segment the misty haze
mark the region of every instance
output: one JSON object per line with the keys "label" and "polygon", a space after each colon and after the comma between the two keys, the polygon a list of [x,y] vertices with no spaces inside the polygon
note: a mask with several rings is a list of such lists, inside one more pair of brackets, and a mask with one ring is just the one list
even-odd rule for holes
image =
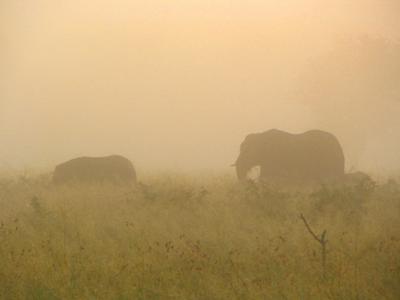
{"label": "misty haze", "polygon": [[139,1],[71,0],[67,1],[33,0],[20,1],[4,0],[0,2],[0,238],[0,299],[400,299],[400,23],[400,2],[396,0],[352,0],[323,1],[311,0],[263,1],[213,0]]}

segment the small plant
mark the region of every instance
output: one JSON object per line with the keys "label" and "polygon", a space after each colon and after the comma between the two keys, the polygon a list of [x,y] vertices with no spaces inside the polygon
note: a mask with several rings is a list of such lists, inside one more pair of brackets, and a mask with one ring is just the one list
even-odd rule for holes
{"label": "small plant", "polygon": [[328,241],[326,238],[327,231],[325,229],[318,237],[318,235],[314,233],[314,232],[309,225],[302,213],[300,217],[311,236],[320,244],[321,248],[321,258],[322,272],[322,276],[325,280],[326,276],[326,246]]}

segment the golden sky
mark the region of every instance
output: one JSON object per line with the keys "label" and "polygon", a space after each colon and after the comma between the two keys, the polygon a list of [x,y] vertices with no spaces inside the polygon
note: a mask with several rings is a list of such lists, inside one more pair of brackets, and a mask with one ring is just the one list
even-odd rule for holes
{"label": "golden sky", "polygon": [[71,0],[67,1],[33,0],[18,1],[4,0],[0,2],[0,132],[2,139],[0,154],[0,168],[51,168],[55,163],[81,155],[104,155],[118,153],[128,156],[142,170],[165,169],[189,170],[208,169],[227,169],[237,156],[239,144],[246,134],[276,128],[297,132],[315,128],[328,130],[337,135],[345,148],[347,167],[378,171],[399,169],[400,89],[400,34],[400,0],[345,0],[327,1],[305,0],[272,1],[262,0],[233,1],[223,0],[139,1]]}

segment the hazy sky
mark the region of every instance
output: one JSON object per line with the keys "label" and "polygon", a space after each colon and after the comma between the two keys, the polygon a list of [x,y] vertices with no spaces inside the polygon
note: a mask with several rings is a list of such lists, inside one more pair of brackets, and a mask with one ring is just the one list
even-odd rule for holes
{"label": "hazy sky", "polygon": [[144,1],[124,0],[107,1],[81,0],[56,1],[52,0],[0,0],[0,137],[0,168],[51,168],[55,163],[81,155],[123,154],[132,159],[140,170],[169,169],[187,170],[206,169],[227,169],[237,156],[239,145],[246,134],[276,128],[297,132],[315,128],[328,130],[337,135],[342,142],[347,158],[347,167],[378,171],[400,169],[400,27],[400,0],[338,0],[334,1],[296,0],[279,1],[263,0],[230,1],[226,0],[148,0]]}

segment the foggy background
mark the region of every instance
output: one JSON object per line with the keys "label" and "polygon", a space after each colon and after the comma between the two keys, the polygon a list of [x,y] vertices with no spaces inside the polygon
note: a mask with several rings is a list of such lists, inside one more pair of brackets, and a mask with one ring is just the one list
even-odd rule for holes
{"label": "foggy background", "polygon": [[394,173],[400,169],[400,0],[338,0],[334,1],[296,0],[281,1],[263,0],[230,1],[226,0],[129,1],[81,0],[58,1],[42,0],[0,0],[0,172],[26,168],[50,170],[57,163],[82,155],[94,156],[121,154],[131,159],[140,170],[228,170],[238,155],[239,145],[247,134],[277,128],[295,133],[317,128],[329,131],[338,137],[345,151],[348,170],[359,169],[376,173]]}

